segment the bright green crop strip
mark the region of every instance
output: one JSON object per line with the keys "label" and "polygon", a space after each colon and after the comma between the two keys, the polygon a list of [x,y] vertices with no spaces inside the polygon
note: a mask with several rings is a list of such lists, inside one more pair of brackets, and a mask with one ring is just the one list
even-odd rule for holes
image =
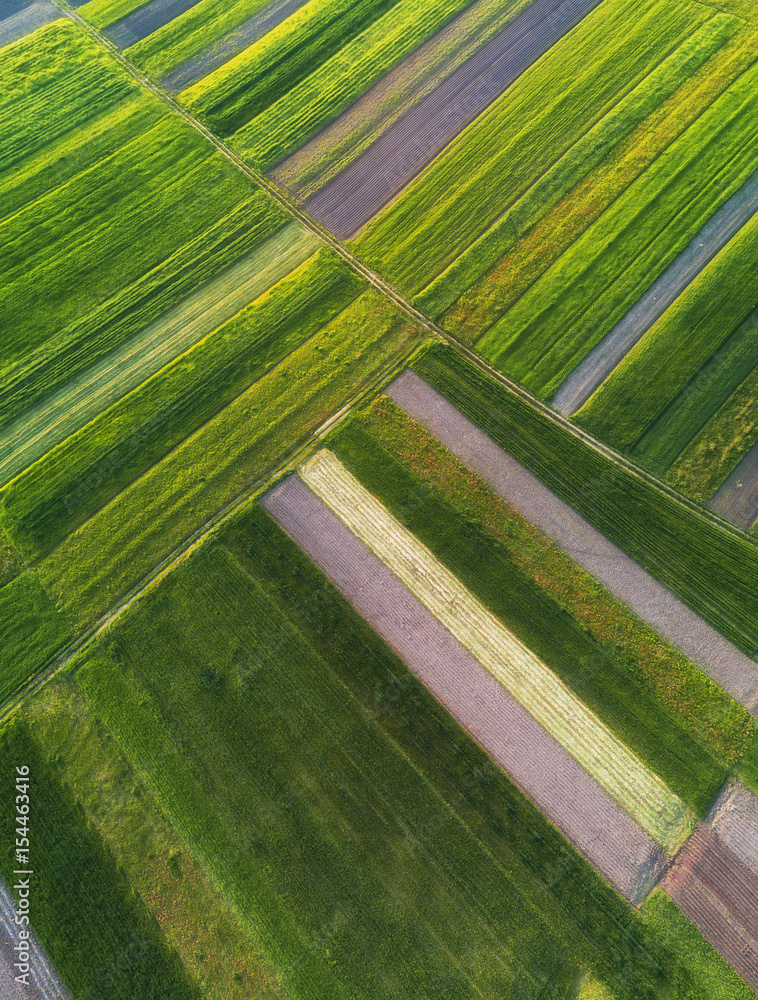
{"label": "bright green crop strip", "polygon": [[64,330],[3,373],[4,390],[0,403],[0,423],[5,424],[58,387],[94,364],[110,351],[121,346],[199,289],[208,281],[247,254],[263,239],[278,229],[288,217],[266,194],[256,190],[252,196],[239,203],[233,210],[174,252],[157,266]]}
{"label": "bright green crop strip", "polygon": [[376,291],[363,294],[308,341],[91,518],[42,562],[40,571],[48,586],[81,623],[93,620],[136,583],[190,533],[280,462],[284,454],[305,438],[383,368],[395,354],[410,347],[420,332]]}
{"label": "bright green crop strip", "polygon": [[576,415],[577,422],[621,450],[630,450],[675,396],[696,374],[712,354],[755,307],[755,291],[752,283],[758,261],[758,216],[754,216],[686,289],[666,312],[632,349]]}
{"label": "bright green crop strip", "polygon": [[[17,769],[22,763],[29,768],[30,840],[33,845],[33,899],[37,906],[30,908],[31,923],[44,949],[73,997],[117,1000],[201,1000],[202,994],[173,950],[168,947],[152,914],[135,894],[97,831],[89,824],[71,789],[62,783],[55,766],[48,760],[27,726],[15,720],[0,730],[0,773],[6,788],[11,789],[19,779]],[[0,830],[6,843],[15,843],[15,813],[7,808],[0,819]],[[2,851],[0,873],[9,887],[17,878],[11,851]]]}
{"label": "bright green crop strip", "polygon": [[0,700],[7,698],[44,665],[74,637],[66,615],[58,611],[47,596],[36,574],[30,570],[25,570],[0,588]]}
{"label": "bright green crop strip", "polygon": [[758,368],[755,368],[722,406],[672,465],[666,478],[667,482],[701,504],[708,500],[758,439]]}
{"label": "bright green crop strip", "polygon": [[77,13],[95,27],[101,29],[108,27],[135,10],[145,5],[148,0],[89,0],[91,1],[77,8]]}
{"label": "bright green crop strip", "polygon": [[6,531],[27,558],[35,557],[58,542],[211,417],[337,314],[360,290],[362,282],[335,257],[322,251],[231,319],[52,450],[14,480],[0,494],[0,519]]}
{"label": "bright green crop strip", "polygon": [[[643,642],[617,647],[604,637],[626,618],[627,634],[644,631],[631,613],[607,595],[533,529],[513,525],[520,520],[481,481],[461,470],[467,487],[456,495],[435,484],[433,489],[415,470],[434,479],[450,455],[442,453],[437,465],[415,434],[400,465],[364,429],[365,416],[359,424],[351,420],[326,442],[348,469],[516,638],[550,668],[619,739],[697,813],[706,813],[726,776],[727,763],[739,758],[756,738],[756,728],[746,711],[651,633],[649,641],[655,652]],[[677,704],[676,687],[698,695],[688,713],[683,713]],[[510,552],[494,533],[496,524],[511,534]],[[706,728],[703,724],[703,705],[719,702]],[[559,598],[554,594],[563,581],[568,594]],[[549,589],[550,564],[554,564],[555,586]],[[676,659],[680,685],[669,667]],[[710,729],[724,729],[724,744]],[[392,433],[387,417],[378,427]],[[471,520],[485,514],[486,527]],[[524,556],[533,560],[531,568],[524,567]]]}
{"label": "bright green crop strip", "polygon": [[330,451],[321,450],[298,470],[302,479],[387,566],[410,591],[533,716],[646,831],[670,853],[674,853],[695,826],[695,816],[682,801],[591,712],[556,675],[495,618],[431,552],[410,533],[345,468]]}
{"label": "bright green crop strip", "polygon": [[327,124],[405,56],[416,48],[460,11],[471,0],[399,0],[389,11],[265,111],[235,133],[232,144],[239,153],[262,169],[268,169]]}
{"label": "bright green crop strip", "polygon": [[508,250],[564,197],[568,191],[605,158],[610,151],[662,103],[738,29],[739,23],[735,18],[716,16],[702,26],[647,76],[602,119],[573,145],[517,202],[414,300],[417,307],[436,318],[503,257]]}
{"label": "bright green crop strip", "polygon": [[0,186],[4,181],[3,172],[42,149],[60,136],[79,127],[137,91],[137,84],[123,71],[115,65],[107,53],[68,19],[47,25],[5,50],[0,65]]}
{"label": "bright green crop strip", "polygon": [[680,392],[636,444],[632,451],[634,458],[662,478],[674,462],[758,365],[758,310],[753,310]]}
{"label": "bright green crop strip", "polygon": [[129,59],[144,70],[149,77],[159,80],[188,60],[201,53],[267,5],[268,0],[237,0],[231,3],[226,0],[199,0],[201,1],[125,51]]}
{"label": "bright green crop strip", "polygon": [[476,343],[478,351],[542,398],[550,397],[564,379],[664,271],[721,205],[746,181],[755,170],[755,151],[758,146],[758,63],[749,69],[609,208],[526,293],[513,308]]}
{"label": "bright green crop strip", "polygon": [[212,128],[224,135],[230,135],[270,106],[389,9],[396,0],[311,0],[307,4],[247,49],[196,84],[182,92],[181,101]]}
{"label": "bright green crop strip", "polygon": [[355,244],[356,251],[375,268],[406,291],[414,293],[424,287],[480,235],[553,164],[712,13],[705,7],[657,0],[606,0],[519,78],[487,111],[480,115],[390,207],[371,223]]}
{"label": "bright green crop strip", "polygon": [[111,156],[33,202],[0,226],[0,236],[5,250],[0,266],[0,276],[5,288],[1,322],[9,331],[3,342],[0,362],[16,361],[53,336],[58,330],[164,261],[178,246],[191,240],[241,203],[253,190],[251,183],[192,129],[169,112],[156,109],[157,123],[147,134],[128,143]]}
{"label": "bright green crop strip", "polygon": [[758,576],[758,544],[728,532],[673,499],[584,443],[462,360],[451,348],[437,346],[412,365],[414,369],[533,474],[713,626],[751,656],[758,659],[758,619],[753,582]]}

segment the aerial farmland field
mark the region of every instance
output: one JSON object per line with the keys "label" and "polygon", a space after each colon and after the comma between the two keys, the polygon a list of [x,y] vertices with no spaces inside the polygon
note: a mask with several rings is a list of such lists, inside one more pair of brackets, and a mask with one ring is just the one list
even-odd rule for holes
{"label": "aerial farmland field", "polygon": [[0,998],[27,1000],[748,1000],[758,993],[758,6],[745,0],[0,0]]}

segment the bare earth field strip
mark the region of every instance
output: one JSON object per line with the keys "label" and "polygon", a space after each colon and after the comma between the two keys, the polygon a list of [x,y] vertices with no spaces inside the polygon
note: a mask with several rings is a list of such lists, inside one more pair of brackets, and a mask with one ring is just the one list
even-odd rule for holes
{"label": "bare earth field strip", "polygon": [[621,808],[411,594],[379,559],[295,476],[288,477],[267,494],[261,503],[450,713],[574,845],[631,903],[643,900],[660,876],[665,860],[663,852]]}
{"label": "bare earth field strip", "polygon": [[[293,223],[146,328],[134,338],[24,414],[0,433],[0,485],[4,485],[34,461],[235,315],[243,308],[293,270],[315,251],[318,242],[315,236]],[[265,264],[273,253],[273,261]]]}
{"label": "bare earth field strip", "polygon": [[195,5],[200,0],[152,0],[120,20],[115,24],[103,30],[102,34],[121,50],[125,49],[146,37]]}
{"label": "bare earth field strip", "polygon": [[268,6],[215,42],[207,49],[184,63],[160,81],[168,91],[177,92],[192,85],[222,65],[269,32],[307,2],[307,0],[274,0]]}
{"label": "bare earth field strip", "polygon": [[661,886],[712,945],[753,990],[758,991],[758,879],[708,827],[702,824],[677,857]]}
{"label": "bare earth field strip", "polygon": [[310,214],[340,239],[352,236],[496,98],[502,94],[521,74],[594,8],[602,0],[537,0],[419,104],[400,119],[382,136],[317,194],[304,203]]}
{"label": "bare earth field strip", "polygon": [[414,372],[406,370],[385,389],[386,395],[422,425],[462,462],[479,475],[523,517],[542,531],[567,555],[710,677],[758,719],[758,665],[722,636],[547,488]]}
{"label": "bare earth field strip", "polygon": [[30,976],[29,985],[15,982],[15,978],[19,973],[12,965],[18,961],[18,954],[12,949],[20,940],[18,936],[19,927],[14,923],[15,907],[13,900],[4,883],[0,879],[0,1000],[70,1000],[69,993],[55,972],[36,938],[31,935],[30,942],[33,946],[30,952]]}
{"label": "bare earth field strip", "polygon": [[758,798],[746,787],[736,780],[732,780],[720,794],[708,816],[708,821],[722,842],[758,877]]}
{"label": "bare earth field strip", "polygon": [[380,137],[404,114],[423,100],[508,24],[509,11],[498,10],[491,0],[477,0],[404,58],[328,125],[270,170],[269,177],[304,200],[320,190],[365,148]]}
{"label": "bare earth field strip", "polygon": [[712,497],[707,506],[716,513],[745,530],[750,530],[758,518],[758,443],[756,443]]}
{"label": "bare earth field strip", "polygon": [[663,314],[676,299],[751,218],[758,209],[758,173],[756,173],[716,212],[690,243],[632,308],[573,370],[558,389],[551,403],[564,416],[571,416],[584,404],[632,348]]}
{"label": "bare earth field strip", "polygon": [[34,0],[36,1],[6,16],[0,7],[0,47],[7,45],[29,34],[42,26],[65,16],[64,12],[57,7],[49,0]]}

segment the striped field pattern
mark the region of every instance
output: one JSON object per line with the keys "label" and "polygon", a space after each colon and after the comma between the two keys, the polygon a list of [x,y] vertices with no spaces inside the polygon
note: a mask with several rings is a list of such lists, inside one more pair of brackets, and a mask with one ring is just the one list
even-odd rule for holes
{"label": "striped field pattern", "polygon": [[298,472],[307,485],[385,564],[410,591],[533,716],[663,848],[672,854],[693,829],[695,817],[681,800],[654,774],[583,704],[553,672],[500,624],[435,557],[386,510],[344,467],[332,453],[323,449],[302,466]]}

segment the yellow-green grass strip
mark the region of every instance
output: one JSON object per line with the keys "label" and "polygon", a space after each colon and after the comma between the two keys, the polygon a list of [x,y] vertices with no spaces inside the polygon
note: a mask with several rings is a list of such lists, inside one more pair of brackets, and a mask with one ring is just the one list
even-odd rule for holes
{"label": "yellow-green grass strip", "polygon": [[695,814],[584,705],[557,676],[500,623],[427,549],[409,532],[352,475],[330,451],[323,449],[301,466],[298,473],[306,484],[385,564],[408,589],[630,815],[663,848],[673,854],[695,826]]}

